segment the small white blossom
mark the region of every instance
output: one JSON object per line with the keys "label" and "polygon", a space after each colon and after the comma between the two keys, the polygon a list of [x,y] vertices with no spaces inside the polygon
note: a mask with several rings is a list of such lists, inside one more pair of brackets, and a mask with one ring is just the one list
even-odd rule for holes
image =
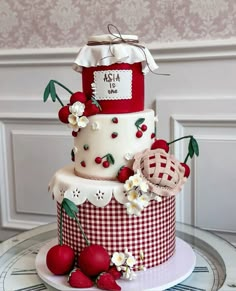
{"label": "small white blossom", "polygon": [[126,203],[125,202],[125,207],[127,208],[127,212],[129,215],[133,215],[140,216],[141,214],[141,210],[142,212],[143,208],[142,204],[137,201],[139,200],[134,200],[134,201]]}
{"label": "small white blossom", "polygon": [[112,257],[111,261],[117,266],[119,267],[125,263],[125,258],[126,260],[125,254],[120,252],[115,252]]}
{"label": "small white blossom", "polygon": [[78,149],[75,145],[73,148],[73,152],[75,155],[78,151]]}
{"label": "small white blossom", "polygon": [[135,190],[130,190],[128,193],[127,198],[129,201],[133,201],[137,199],[139,197],[139,193]]}
{"label": "small white blossom", "polygon": [[148,195],[144,194],[142,194],[138,199],[140,204],[144,206],[142,207],[147,207],[149,204],[150,199],[149,199]]}
{"label": "small white blossom", "polygon": [[86,127],[89,122],[88,118],[84,116],[83,116],[79,118],[77,123],[79,128],[82,128]]}
{"label": "small white blossom", "polygon": [[136,263],[136,260],[135,259],[132,255],[128,257],[126,261],[126,264],[130,267],[132,268]]}
{"label": "small white blossom", "polygon": [[134,186],[132,181],[129,179],[125,181],[124,188],[126,191],[130,191],[133,187]]}
{"label": "small white blossom", "polygon": [[124,156],[124,157],[127,161],[132,160],[134,155],[130,153],[126,153]]}
{"label": "small white blossom", "polygon": [[135,279],[137,275],[134,273],[134,271],[129,268],[127,268],[125,272],[123,274],[123,278],[127,280],[131,280]]}
{"label": "small white blossom", "polygon": [[78,122],[78,118],[79,120],[78,116],[76,116],[72,114],[71,113],[68,117],[69,127],[73,129],[73,131],[78,131],[79,129]]}
{"label": "small white blossom", "polygon": [[78,101],[76,102],[69,107],[69,111],[74,115],[78,116],[82,116],[85,108],[85,105],[82,103]]}
{"label": "small white blossom", "polygon": [[148,191],[148,184],[146,182],[142,181],[139,186],[141,190],[141,191],[146,192]]}
{"label": "small white blossom", "polygon": [[130,179],[133,183],[133,186],[138,186],[142,183],[142,179],[140,175],[138,173],[134,175],[129,178],[129,181]]}
{"label": "small white blossom", "polygon": [[100,126],[98,122],[96,121],[92,123],[91,126],[92,130],[99,130],[100,128]]}
{"label": "small white blossom", "polygon": [[156,195],[154,199],[158,202],[161,202],[162,201],[162,197],[158,195]]}

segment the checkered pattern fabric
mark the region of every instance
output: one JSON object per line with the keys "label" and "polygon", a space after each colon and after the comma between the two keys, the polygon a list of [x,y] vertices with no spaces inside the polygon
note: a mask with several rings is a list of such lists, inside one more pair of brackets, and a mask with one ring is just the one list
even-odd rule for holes
{"label": "checkered pattern fabric", "polygon": [[[87,201],[83,204],[78,206],[79,210],[78,214],[78,218],[91,244],[99,244],[105,247],[111,256],[115,252],[123,252],[127,248],[134,255],[138,262],[135,266],[136,271],[140,266],[144,266],[148,268],[156,266],[164,262],[173,255],[175,248],[175,197],[163,197],[162,202],[151,201],[148,207],[143,210],[141,217],[131,216],[127,215],[125,207],[113,198],[107,206],[103,207],[97,207]],[[77,255],[86,245],[75,220],[67,216],[63,209],[63,243],[70,245],[75,251]],[[58,203],[58,235],[59,237],[60,213],[60,203]],[[140,250],[145,254],[142,262],[140,258]]]}

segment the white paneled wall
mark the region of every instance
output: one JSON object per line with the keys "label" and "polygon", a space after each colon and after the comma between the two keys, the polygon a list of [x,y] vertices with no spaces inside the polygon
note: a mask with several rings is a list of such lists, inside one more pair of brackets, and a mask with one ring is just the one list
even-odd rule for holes
{"label": "white paneled wall", "polygon": [[[210,43],[195,43],[158,47],[152,46],[151,51],[160,67],[160,72],[171,73],[170,77],[157,76],[149,73],[146,78],[146,107],[156,109],[159,117],[158,130],[158,136],[171,140],[186,135],[192,134],[197,138],[200,148],[200,157],[191,161],[191,177],[178,197],[177,219],[203,228],[220,232],[229,238],[232,242],[236,241],[236,216],[234,208],[236,204],[236,193],[234,185],[235,178],[236,150],[236,64],[235,43],[228,43],[214,42]],[[70,68],[78,50],[49,50],[0,51],[0,78],[1,82],[0,99],[0,196],[1,200],[0,241],[20,231],[55,220],[55,205],[47,191],[47,187],[50,177],[56,169],[70,162],[70,153],[73,143],[70,131],[57,120],[57,111],[60,105],[49,101],[45,105],[42,100],[43,91],[48,81],[54,79],[60,81],[73,90],[81,90],[81,77]],[[172,150],[179,159],[184,160],[187,142],[181,142],[173,146]],[[61,92],[63,99],[67,98],[65,92]]]}

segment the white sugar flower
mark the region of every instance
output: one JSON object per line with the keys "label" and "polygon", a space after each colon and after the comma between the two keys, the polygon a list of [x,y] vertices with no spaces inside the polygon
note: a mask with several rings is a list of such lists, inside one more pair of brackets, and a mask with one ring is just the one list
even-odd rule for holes
{"label": "white sugar flower", "polygon": [[96,121],[92,123],[91,126],[92,130],[99,130],[100,128],[100,126],[98,122]]}
{"label": "white sugar flower", "polygon": [[129,201],[133,201],[137,199],[139,196],[138,192],[134,190],[130,190],[128,193],[127,197]]}
{"label": "white sugar flower", "polygon": [[158,202],[161,202],[162,201],[162,197],[158,195],[156,195],[154,199]]}
{"label": "white sugar flower", "polygon": [[77,131],[79,130],[78,121],[79,118],[76,116],[72,114],[71,113],[68,117],[69,127],[73,129],[73,131]]}
{"label": "white sugar flower", "polygon": [[125,258],[126,260],[125,254],[120,252],[115,252],[112,257],[111,261],[117,266],[119,267],[120,266],[124,264],[125,262]]}
{"label": "white sugar flower", "polygon": [[78,116],[71,114],[68,116],[68,121],[70,125],[77,125],[78,121]]}
{"label": "white sugar flower", "polygon": [[131,256],[132,256],[132,253],[128,251],[128,250],[127,246],[124,251],[124,252],[126,256],[126,257]]}
{"label": "white sugar flower", "polygon": [[86,127],[89,122],[88,118],[84,116],[83,116],[79,118],[78,119],[77,123],[79,128],[83,128]]}
{"label": "white sugar flower", "polygon": [[137,275],[134,273],[134,271],[129,268],[127,268],[125,272],[123,274],[123,278],[127,280],[131,280],[135,279]]}
{"label": "white sugar flower", "polygon": [[142,207],[147,207],[149,204],[149,200],[150,202],[149,196],[145,194],[144,194],[139,197],[138,198],[138,202],[142,205],[144,206]]}
{"label": "white sugar flower", "polygon": [[133,186],[138,186],[142,183],[142,179],[139,174],[140,173],[138,173],[134,175],[129,178],[129,181],[130,179],[133,183]]}
{"label": "white sugar flower", "polygon": [[127,208],[127,212],[129,215],[133,215],[140,216],[141,214],[141,212],[143,209],[142,203],[141,205],[138,201],[139,200],[135,200],[131,202],[125,203],[125,207]]}
{"label": "white sugar flower", "polygon": [[127,258],[126,263],[127,265],[132,268],[136,263],[136,262],[135,258],[131,255]]}
{"label": "white sugar flower", "polygon": [[130,153],[126,153],[124,156],[124,157],[127,161],[132,160],[134,155]]}
{"label": "white sugar flower", "polygon": [[124,188],[126,191],[130,191],[133,187],[134,186],[132,181],[129,179],[125,181]]}
{"label": "white sugar flower", "polygon": [[148,184],[144,181],[142,181],[139,186],[141,190],[141,191],[146,192],[148,191]]}
{"label": "white sugar flower", "polygon": [[69,111],[74,115],[78,116],[82,116],[85,108],[85,104],[82,103],[78,101],[76,102],[69,107]]}

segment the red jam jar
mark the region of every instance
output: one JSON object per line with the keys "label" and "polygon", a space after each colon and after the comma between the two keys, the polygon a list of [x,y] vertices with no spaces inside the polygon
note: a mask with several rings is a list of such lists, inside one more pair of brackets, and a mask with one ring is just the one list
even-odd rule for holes
{"label": "red jam jar", "polygon": [[144,110],[144,80],[145,66],[150,63],[153,65],[155,70],[157,67],[149,51],[138,43],[138,37],[133,35],[109,35],[93,36],[89,38],[87,45],[81,49],[73,67],[77,71],[82,72],[82,79],[83,91],[88,97],[93,96],[99,103],[102,109],[100,113],[105,114],[138,112]]}

